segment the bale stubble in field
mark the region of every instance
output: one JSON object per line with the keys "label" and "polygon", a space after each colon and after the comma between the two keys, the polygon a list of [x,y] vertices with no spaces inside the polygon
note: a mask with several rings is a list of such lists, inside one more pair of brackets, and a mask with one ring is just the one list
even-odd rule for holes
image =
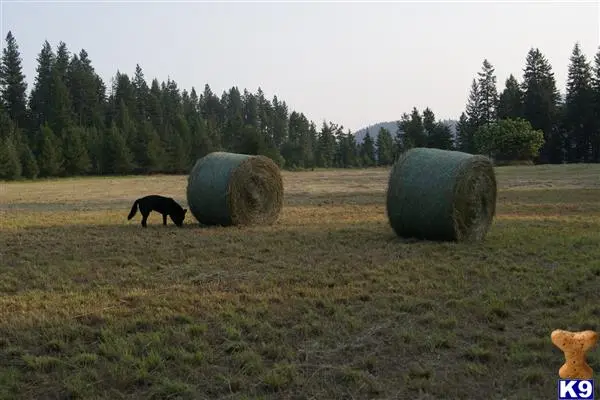
{"label": "bale stubble in field", "polygon": [[226,226],[235,225],[272,225],[277,219],[283,206],[283,181],[279,167],[269,157],[222,152],[213,152],[199,159],[191,170],[188,178],[187,193],[187,199],[190,210],[193,215],[201,224]]}
{"label": "bale stubble in field", "polygon": [[403,154],[394,165],[390,174],[387,192],[387,212],[389,223],[398,236],[432,240],[461,241],[480,241],[484,240],[495,216],[497,188],[496,178],[492,162],[487,157],[460,152],[426,148],[414,148]]}

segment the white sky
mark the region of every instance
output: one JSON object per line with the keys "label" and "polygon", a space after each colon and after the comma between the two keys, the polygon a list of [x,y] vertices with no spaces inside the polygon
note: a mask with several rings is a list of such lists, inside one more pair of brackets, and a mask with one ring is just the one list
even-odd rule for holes
{"label": "white sky", "polygon": [[485,57],[496,67],[499,92],[510,72],[521,80],[527,50],[537,46],[552,64],[560,91],[564,92],[570,53],[577,40],[590,61],[598,50],[600,41],[598,1],[576,2],[373,2],[184,2],[78,2],[3,1],[1,5],[0,28],[3,46],[7,31],[11,30],[19,45],[29,86],[33,85],[37,55],[46,39],[55,47],[61,39],[72,52],[86,49],[96,70],[108,84],[118,69],[133,76],[136,62],[141,65],[148,81],[155,76],[161,81],[171,77],[181,88],[201,90],[207,82],[217,95],[234,85],[255,92],[259,85],[270,99],[275,94],[293,109],[303,112],[319,126],[324,118],[354,131],[377,122],[395,120],[416,105],[420,110],[429,105],[438,118],[458,118],[465,105],[471,81],[479,70]]}

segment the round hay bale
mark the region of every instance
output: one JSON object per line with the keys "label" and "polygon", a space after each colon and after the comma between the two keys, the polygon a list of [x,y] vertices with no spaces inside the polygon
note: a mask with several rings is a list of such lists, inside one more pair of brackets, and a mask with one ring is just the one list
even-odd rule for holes
{"label": "round hay bale", "polygon": [[277,220],[283,204],[283,182],[279,167],[269,157],[222,152],[213,152],[197,160],[188,177],[187,194],[187,200],[191,213],[202,225],[270,225]]}
{"label": "round hay bale", "polygon": [[463,241],[483,241],[495,216],[497,185],[495,174],[491,160],[485,156],[468,154],[463,152],[426,148],[414,148],[404,153],[393,166],[390,174],[387,192],[387,212],[389,223],[398,236],[430,240]]}

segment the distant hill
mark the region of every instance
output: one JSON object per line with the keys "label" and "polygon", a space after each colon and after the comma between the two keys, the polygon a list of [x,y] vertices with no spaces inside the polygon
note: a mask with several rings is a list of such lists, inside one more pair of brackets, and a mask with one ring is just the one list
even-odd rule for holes
{"label": "distant hill", "polygon": [[387,122],[382,122],[366,127],[354,132],[355,139],[357,143],[362,143],[366,134],[367,130],[368,130],[371,137],[375,140],[380,129],[382,127],[386,129],[391,133],[394,138],[398,129],[397,121],[389,121]]}
{"label": "distant hill", "polygon": [[[388,121],[374,124],[360,129],[354,133],[355,138],[357,143],[362,143],[366,134],[367,130],[368,130],[371,137],[375,140],[379,131],[381,127],[386,128],[395,138],[398,128],[397,121]],[[456,138],[456,127],[458,121],[449,119],[447,120],[443,120],[441,121],[449,126],[453,138]]]}

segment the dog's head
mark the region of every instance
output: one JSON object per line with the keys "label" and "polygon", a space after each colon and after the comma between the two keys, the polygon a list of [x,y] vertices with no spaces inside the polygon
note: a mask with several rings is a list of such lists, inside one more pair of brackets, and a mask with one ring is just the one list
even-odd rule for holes
{"label": "dog's head", "polygon": [[181,227],[185,218],[187,211],[187,209],[182,209],[182,211],[176,215],[173,216],[173,222],[179,227]]}

